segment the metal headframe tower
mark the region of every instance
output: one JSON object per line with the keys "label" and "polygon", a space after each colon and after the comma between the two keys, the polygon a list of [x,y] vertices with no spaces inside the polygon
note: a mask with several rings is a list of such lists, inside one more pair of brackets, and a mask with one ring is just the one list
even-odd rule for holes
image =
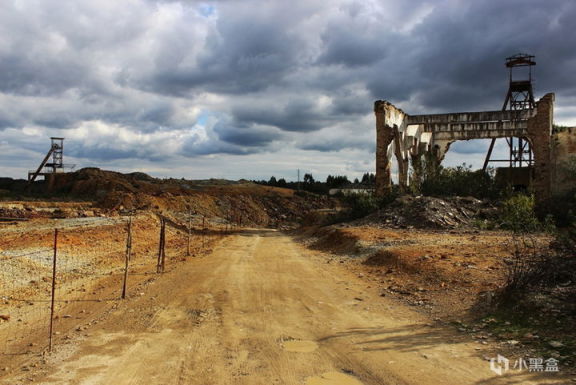
{"label": "metal headframe tower", "polygon": [[[35,170],[28,173],[28,179],[29,183],[34,182],[36,178],[40,175],[46,176],[52,174],[63,172],[64,168],[73,168],[75,165],[65,165],[63,162],[63,144],[64,138],[58,137],[51,137],[51,145],[50,149],[41,163],[39,167]],[[49,162],[50,158],[52,158],[52,162]]]}
{"label": "metal headframe tower", "polygon": [[52,169],[52,172],[56,173],[59,169],[63,169],[64,165],[63,164],[63,142],[64,138],[56,137],[51,137],[52,161],[52,163],[48,163],[44,166]]}
{"label": "metal headframe tower", "polygon": [[[534,60],[535,56],[523,53],[506,58],[506,66],[509,70],[509,88],[502,109],[504,111],[531,110],[535,108],[535,101],[533,93],[532,78],[533,72],[531,68],[537,64]],[[482,170],[486,170],[489,162],[508,162],[510,168],[527,166],[532,167],[534,160],[530,142],[524,138],[518,138],[510,137],[505,139],[509,148],[509,159],[493,160],[491,158],[492,153],[496,139],[492,139]]]}

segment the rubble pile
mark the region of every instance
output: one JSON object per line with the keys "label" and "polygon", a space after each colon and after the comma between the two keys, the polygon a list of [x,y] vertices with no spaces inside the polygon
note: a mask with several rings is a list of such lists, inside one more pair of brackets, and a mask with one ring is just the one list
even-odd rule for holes
{"label": "rubble pile", "polygon": [[11,208],[3,207],[1,208],[0,209],[0,218],[30,218],[31,214],[30,210],[26,210],[19,208],[15,208],[17,207]]}
{"label": "rubble pile", "polygon": [[443,199],[426,196],[402,196],[385,208],[363,219],[372,224],[383,224],[390,227],[401,228],[431,228],[446,229],[472,226],[476,221],[494,218],[497,214],[497,208],[487,201],[482,201],[472,197],[452,197]]}

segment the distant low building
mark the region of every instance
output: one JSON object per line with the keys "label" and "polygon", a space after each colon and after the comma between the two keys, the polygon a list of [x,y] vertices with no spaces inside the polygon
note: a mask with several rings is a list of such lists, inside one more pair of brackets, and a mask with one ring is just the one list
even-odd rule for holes
{"label": "distant low building", "polygon": [[373,194],[375,190],[373,187],[361,186],[357,186],[351,185],[353,186],[347,186],[339,188],[333,188],[329,190],[329,195],[332,196],[339,194],[346,195],[369,195]]}

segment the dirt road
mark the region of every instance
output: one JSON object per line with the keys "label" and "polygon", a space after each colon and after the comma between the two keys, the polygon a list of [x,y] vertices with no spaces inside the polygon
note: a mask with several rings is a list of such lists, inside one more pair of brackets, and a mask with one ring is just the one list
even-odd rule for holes
{"label": "dirt road", "polygon": [[478,345],[466,340],[452,329],[433,325],[423,316],[380,295],[376,288],[336,264],[328,264],[322,256],[306,249],[288,236],[278,232],[253,230],[222,239],[210,255],[192,259],[150,284],[145,293],[137,293],[127,301],[123,302],[102,321],[76,336],[67,344],[61,345],[41,364],[24,373],[14,373],[5,379],[6,383],[79,384],[296,384],[300,385],[417,384],[538,384],[559,378],[553,376],[531,377],[529,373],[499,376],[489,370],[489,364],[476,349]]}

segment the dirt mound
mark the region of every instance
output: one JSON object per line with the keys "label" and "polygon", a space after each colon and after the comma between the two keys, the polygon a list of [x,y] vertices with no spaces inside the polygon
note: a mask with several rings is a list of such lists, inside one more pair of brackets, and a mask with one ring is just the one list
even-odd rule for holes
{"label": "dirt mound", "polygon": [[401,228],[424,228],[441,229],[472,226],[477,221],[494,217],[497,209],[487,201],[482,201],[472,197],[454,197],[442,199],[434,197],[422,196],[404,196],[397,199],[390,205],[383,209],[360,220],[361,224],[385,224],[392,227]]}
{"label": "dirt mound", "polygon": [[224,222],[233,222],[245,225],[256,225],[277,226],[284,223],[299,222],[306,212],[332,206],[331,200],[326,197],[303,193],[296,194],[294,190],[258,185],[245,180],[231,181],[216,179],[198,181],[181,179],[159,179],[140,172],[125,174],[93,168],[85,168],[76,172],[56,175],[48,187],[45,182],[39,182],[33,186],[36,191],[47,190],[46,197],[54,196],[93,201],[95,207],[111,212],[129,210],[151,210],[159,212],[178,212],[210,217],[218,217]]}
{"label": "dirt mound", "polygon": [[316,239],[312,244],[308,245],[312,248],[319,250],[329,251],[342,254],[357,253],[359,250],[358,243],[358,237],[348,233],[346,233],[337,228],[332,228],[322,227],[313,232],[308,234],[308,236],[312,236]]}

